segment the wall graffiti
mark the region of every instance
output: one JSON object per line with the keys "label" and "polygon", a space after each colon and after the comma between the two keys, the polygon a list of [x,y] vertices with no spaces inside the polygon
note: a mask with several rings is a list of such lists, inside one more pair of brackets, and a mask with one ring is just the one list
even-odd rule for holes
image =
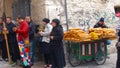
{"label": "wall graffiti", "polygon": [[[72,12],[71,15],[69,13],[69,18],[73,20],[70,20],[72,25],[73,24],[76,25],[74,24],[81,26],[79,25],[83,25],[87,27],[93,27],[95,23],[97,23],[101,17],[104,17],[105,19],[105,24],[112,28],[113,28],[117,25],[117,21],[118,21],[115,16],[114,12],[105,10],[105,11],[94,10],[89,12],[89,11],[80,10],[79,12]],[[71,24],[70,27],[72,27]]]}

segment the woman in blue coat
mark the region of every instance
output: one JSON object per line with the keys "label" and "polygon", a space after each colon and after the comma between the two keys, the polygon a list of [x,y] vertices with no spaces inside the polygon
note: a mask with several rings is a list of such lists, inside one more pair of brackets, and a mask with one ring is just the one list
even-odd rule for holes
{"label": "woman in blue coat", "polygon": [[64,68],[65,64],[65,59],[63,45],[63,37],[64,33],[63,35],[63,29],[61,25],[60,26],[60,21],[58,19],[54,19],[52,20],[52,24],[53,28],[52,31],[50,35],[50,40],[51,38],[50,43],[51,54],[52,64],[52,68]]}

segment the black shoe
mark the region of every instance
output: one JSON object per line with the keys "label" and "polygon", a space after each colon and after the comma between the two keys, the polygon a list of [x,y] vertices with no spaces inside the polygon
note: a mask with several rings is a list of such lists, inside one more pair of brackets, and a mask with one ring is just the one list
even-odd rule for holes
{"label": "black shoe", "polygon": [[6,58],[2,60],[4,60],[4,61],[8,62],[8,59]]}
{"label": "black shoe", "polygon": [[34,64],[31,64],[32,67]]}
{"label": "black shoe", "polygon": [[31,68],[31,66],[23,66],[23,68]]}

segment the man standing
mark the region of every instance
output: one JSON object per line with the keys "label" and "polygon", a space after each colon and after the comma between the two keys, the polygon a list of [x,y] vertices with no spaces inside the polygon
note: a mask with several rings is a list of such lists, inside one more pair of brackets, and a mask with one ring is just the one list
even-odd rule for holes
{"label": "man standing", "polygon": [[18,45],[17,43],[16,34],[16,32],[12,29],[16,28],[15,24],[12,23],[11,18],[12,17],[7,17],[6,20],[6,25],[9,33],[8,34],[8,42],[10,50],[11,58],[13,62],[12,66],[16,65],[18,59],[19,60],[20,60],[20,56],[19,52],[20,54]]}
{"label": "man standing", "polygon": [[30,45],[30,49],[31,61],[31,65],[35,64],[34,63],[34,36],[35,30],[35,26],[33,22],[34,21],[32,21],[30,16],[26,16],[25,19],[29,26],[29,37]]}
{"label": "man standing", "polygon": [[27,22],[23,20],[23,18],[22,17],[18,17],[17,20],[20,24],[21,25],[17,28],[19,29],[13,29],[17,31],[16,32],[18,33],[18,43],[20,51],[20,54],[22,58],[23,64],[23,68],[31,68],[31,62],[30,57],[30,53],[29,40],[29,34],[28,36],[29,31],[29,27]]}
{"label": "man standing", "polygon": [[[1,43],[2,45],[1,41],[0,42],[0,61],[2,61],[2,46]],[[2,39],[1,36],[1,24],[0,27],[0,40]]]}
{"label": "man standing", "polygon": [[4,22],[2,17],[0,17],[0,45],[2,53],[2,59],[6,61],[8,61],[8,60],[7,57],[8,59],[7,52],[5,41],[3,33],[3,24]]}
{"label": "man standing", "polygon": [[1,57],[0,55],[0,60],[4,59],[5,61],[7,58],[7,53],[6,49],[4,36],[2,32],[3,30],[3,19],[4,18],[0,17],[0,53]]}

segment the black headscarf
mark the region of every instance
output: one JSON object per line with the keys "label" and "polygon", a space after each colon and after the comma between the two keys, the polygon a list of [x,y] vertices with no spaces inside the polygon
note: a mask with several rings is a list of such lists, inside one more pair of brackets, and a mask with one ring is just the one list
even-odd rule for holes
{"label": "black headscarf", "polygon": [[60,25],[60,20],[58,19],[53,19],[52,22],[56,23],[57,26]]}

